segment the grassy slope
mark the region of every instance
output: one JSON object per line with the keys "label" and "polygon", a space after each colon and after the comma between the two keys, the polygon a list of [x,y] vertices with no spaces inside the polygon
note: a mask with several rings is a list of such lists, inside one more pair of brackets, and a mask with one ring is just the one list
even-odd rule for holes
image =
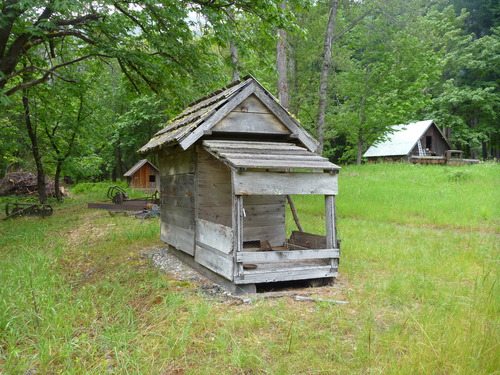
{"label": "grassy slope", "polygon": [[[0,374],[23,374],[32,368],[42,373],[101,374],[113,370],[115,374],[252,374],[263,373],[279,374],[384,373],[489,374],[499,370],[499,323],[498,250],[500,166],[491,164],[450,169],[437,166],[377,165],[344,168],[341,173],[338,207],[342,254],[339,283],[334,287],[314,290],[323,298],[348,300],[348,305],[297,302],[290,299],[261,300],[251,305],[236,305],[221,303],[198,294],[194,285],[181,285],[154,271],[142,254],[147,249],[158,244],[158,221],[138,221],[123,217],[109,217],[105,211],[89,211],[74,203],[66,203],[50,218],[43,220],[28,218],[0,222]],[[92,274],[82,280],[87,271],[93,270]],[[296,199],[299,210],[304,202]]]}

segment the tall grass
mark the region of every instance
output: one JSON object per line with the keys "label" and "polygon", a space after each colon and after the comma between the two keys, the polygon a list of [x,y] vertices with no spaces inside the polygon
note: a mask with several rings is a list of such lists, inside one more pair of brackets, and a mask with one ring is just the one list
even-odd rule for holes
{"label": "tall grass", "polygon": [[[339,236],[343,239],[339,281],[335,286],[304,291],[324,299],[345,300],[347,305],[295,301],[288,298],[258,300],[252,304],[219,303],[217,299],[204,297],[192,283],[176,283],[150,266],[144,252],[158,245],[159,221],[141,221],[125,217],[111,217],[105,211],[85,210],[83,197],[76,206],[69,201],[57,207],[54,216],[45,219],[25,218],[0,222],[0,374],[24,374],[31,370],[49,374],[398,374],[492,374],[499,371],[499,302],[498,271],[499,195],[500,167],[492,163],[453,169],[395,164],[345,167],[340,174],[340,193],[337,199]],[[320,196],[314,204],[295,196],[295,203],[305,227],[314,220],[325,201]]]}

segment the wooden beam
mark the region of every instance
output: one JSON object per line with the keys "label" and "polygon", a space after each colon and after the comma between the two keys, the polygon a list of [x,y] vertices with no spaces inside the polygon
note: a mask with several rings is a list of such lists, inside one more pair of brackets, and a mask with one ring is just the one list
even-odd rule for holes
{"label": "wooden beam", "polygon": [[281,262],[293,260],[303,260],[320,259],[339,258],[339,249],[309,249],[307,250],[296,250],[274,251],[267,251],[247,252],[243,251],[237,254],[236,257],[238,262],[258,263],[264,263]]}
{"label": "wooden beam", "polygon": [[[335,196],[331,195],[326,195],[325,198],[326,234],[326,242],[327,248],[333,248],[337,247],[336,228],[336,217]],[[330,262],[332,269],[338,269],[340,252],[339,255],[336,259],[332,258]]]}
{"label": "wooden beam", "polygon": [[235,194],[242,195],[266,195],[309,194],[321,194],[336,195],[338,192],[338,178],[336,174],[322,173],[307,173],[303,172],[287,173],[255,172],[242,172],[233,174],[233,181]]}

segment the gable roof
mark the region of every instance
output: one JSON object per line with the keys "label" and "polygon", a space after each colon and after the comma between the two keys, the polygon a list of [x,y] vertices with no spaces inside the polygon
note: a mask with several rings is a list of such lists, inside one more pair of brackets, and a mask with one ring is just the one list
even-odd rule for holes
{"label": "gable roof", "polygon": [[239,171],[247,169],[267,169],[279,170],[306,169],[328,171],[339,170],[340,167],[332,163],[326,158],[320,156],[304,148],[291,143],[267,142],[233,141],[205,140],[202,146],[212,155],[234,170]]}
{"label": "gable roof", "polygon": [[282,106],[278,103],[276,98],[268,91],[252,76],[245,76],[242,81],[238,81],[191,104],[182,112],[170,121],[165,128],[161,130],[145,145],[139,149],[137,153],[144,154],[154,152],[166,147],[178,144],[185,150],[191,146],[243,101],[253,94],[274,114],[307,149],[314,152],[319,145]]}
{"label": "gable roof", "polygon": [[[374,157],[408,155],[420,139],[431,126],[435,124],[433,120],[427,120],[408,124],[395,125],[391,127],[393,133],[389,135],[386,140],[375,144],[368,148],[363,157]],[[446,139],[437,126],[436,128],[439,132],[448,146],[450,148],[451,148]]]}
{"label": "gable roof", "polygon": [[153,168],[157,171],[159,172],[158,168],[146,159],[143,159],[138,162],[122,176],[126,177],[130,177],[144,165],[147,163]]}

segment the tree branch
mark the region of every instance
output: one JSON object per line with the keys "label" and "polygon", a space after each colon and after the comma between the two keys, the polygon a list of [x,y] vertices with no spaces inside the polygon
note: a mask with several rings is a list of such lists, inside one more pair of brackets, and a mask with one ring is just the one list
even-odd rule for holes
{"label": "tree branch", "polygon": [[[16,86],[6,91],[5,95],[9,96],[20,90],[24,89],[43,83],[47,81],[51,75],[55,75],[59,78],[63,78],[55,73],[56,70],[62,67],[73,64],[86,59],[94,57],[104,57],[113,58],[113,56],[106,55],[100,54],[88,54],[90,55],[85,55],[78,58],[55,66],[50,69],[46,70],[41,68],[38,68],[39,69],[46,72],[43,77],[32,81],[23,83]],[[0,85],[4,80],[6,83],[6,79],[0,79]],[[29,68],[33,67],[36,68],[38,67],[30,66]]]}
{"label": "tree branch", "polygon": [[139,95],[142,94],[140,90],[133,79],[128,72],[122,62],[121,59],[117,59],[119,64],[122,71],[126,76],[130,82],[133,86],[136,91],[137,91]]}
{"label": "tree branch", "polygon": [[347,27],[339,33],[332,38],[332,43],[335,42],[342,37],[342,36],[353,28],[368,15],[371,11],[368,11],[366,12],[355,20]]}

